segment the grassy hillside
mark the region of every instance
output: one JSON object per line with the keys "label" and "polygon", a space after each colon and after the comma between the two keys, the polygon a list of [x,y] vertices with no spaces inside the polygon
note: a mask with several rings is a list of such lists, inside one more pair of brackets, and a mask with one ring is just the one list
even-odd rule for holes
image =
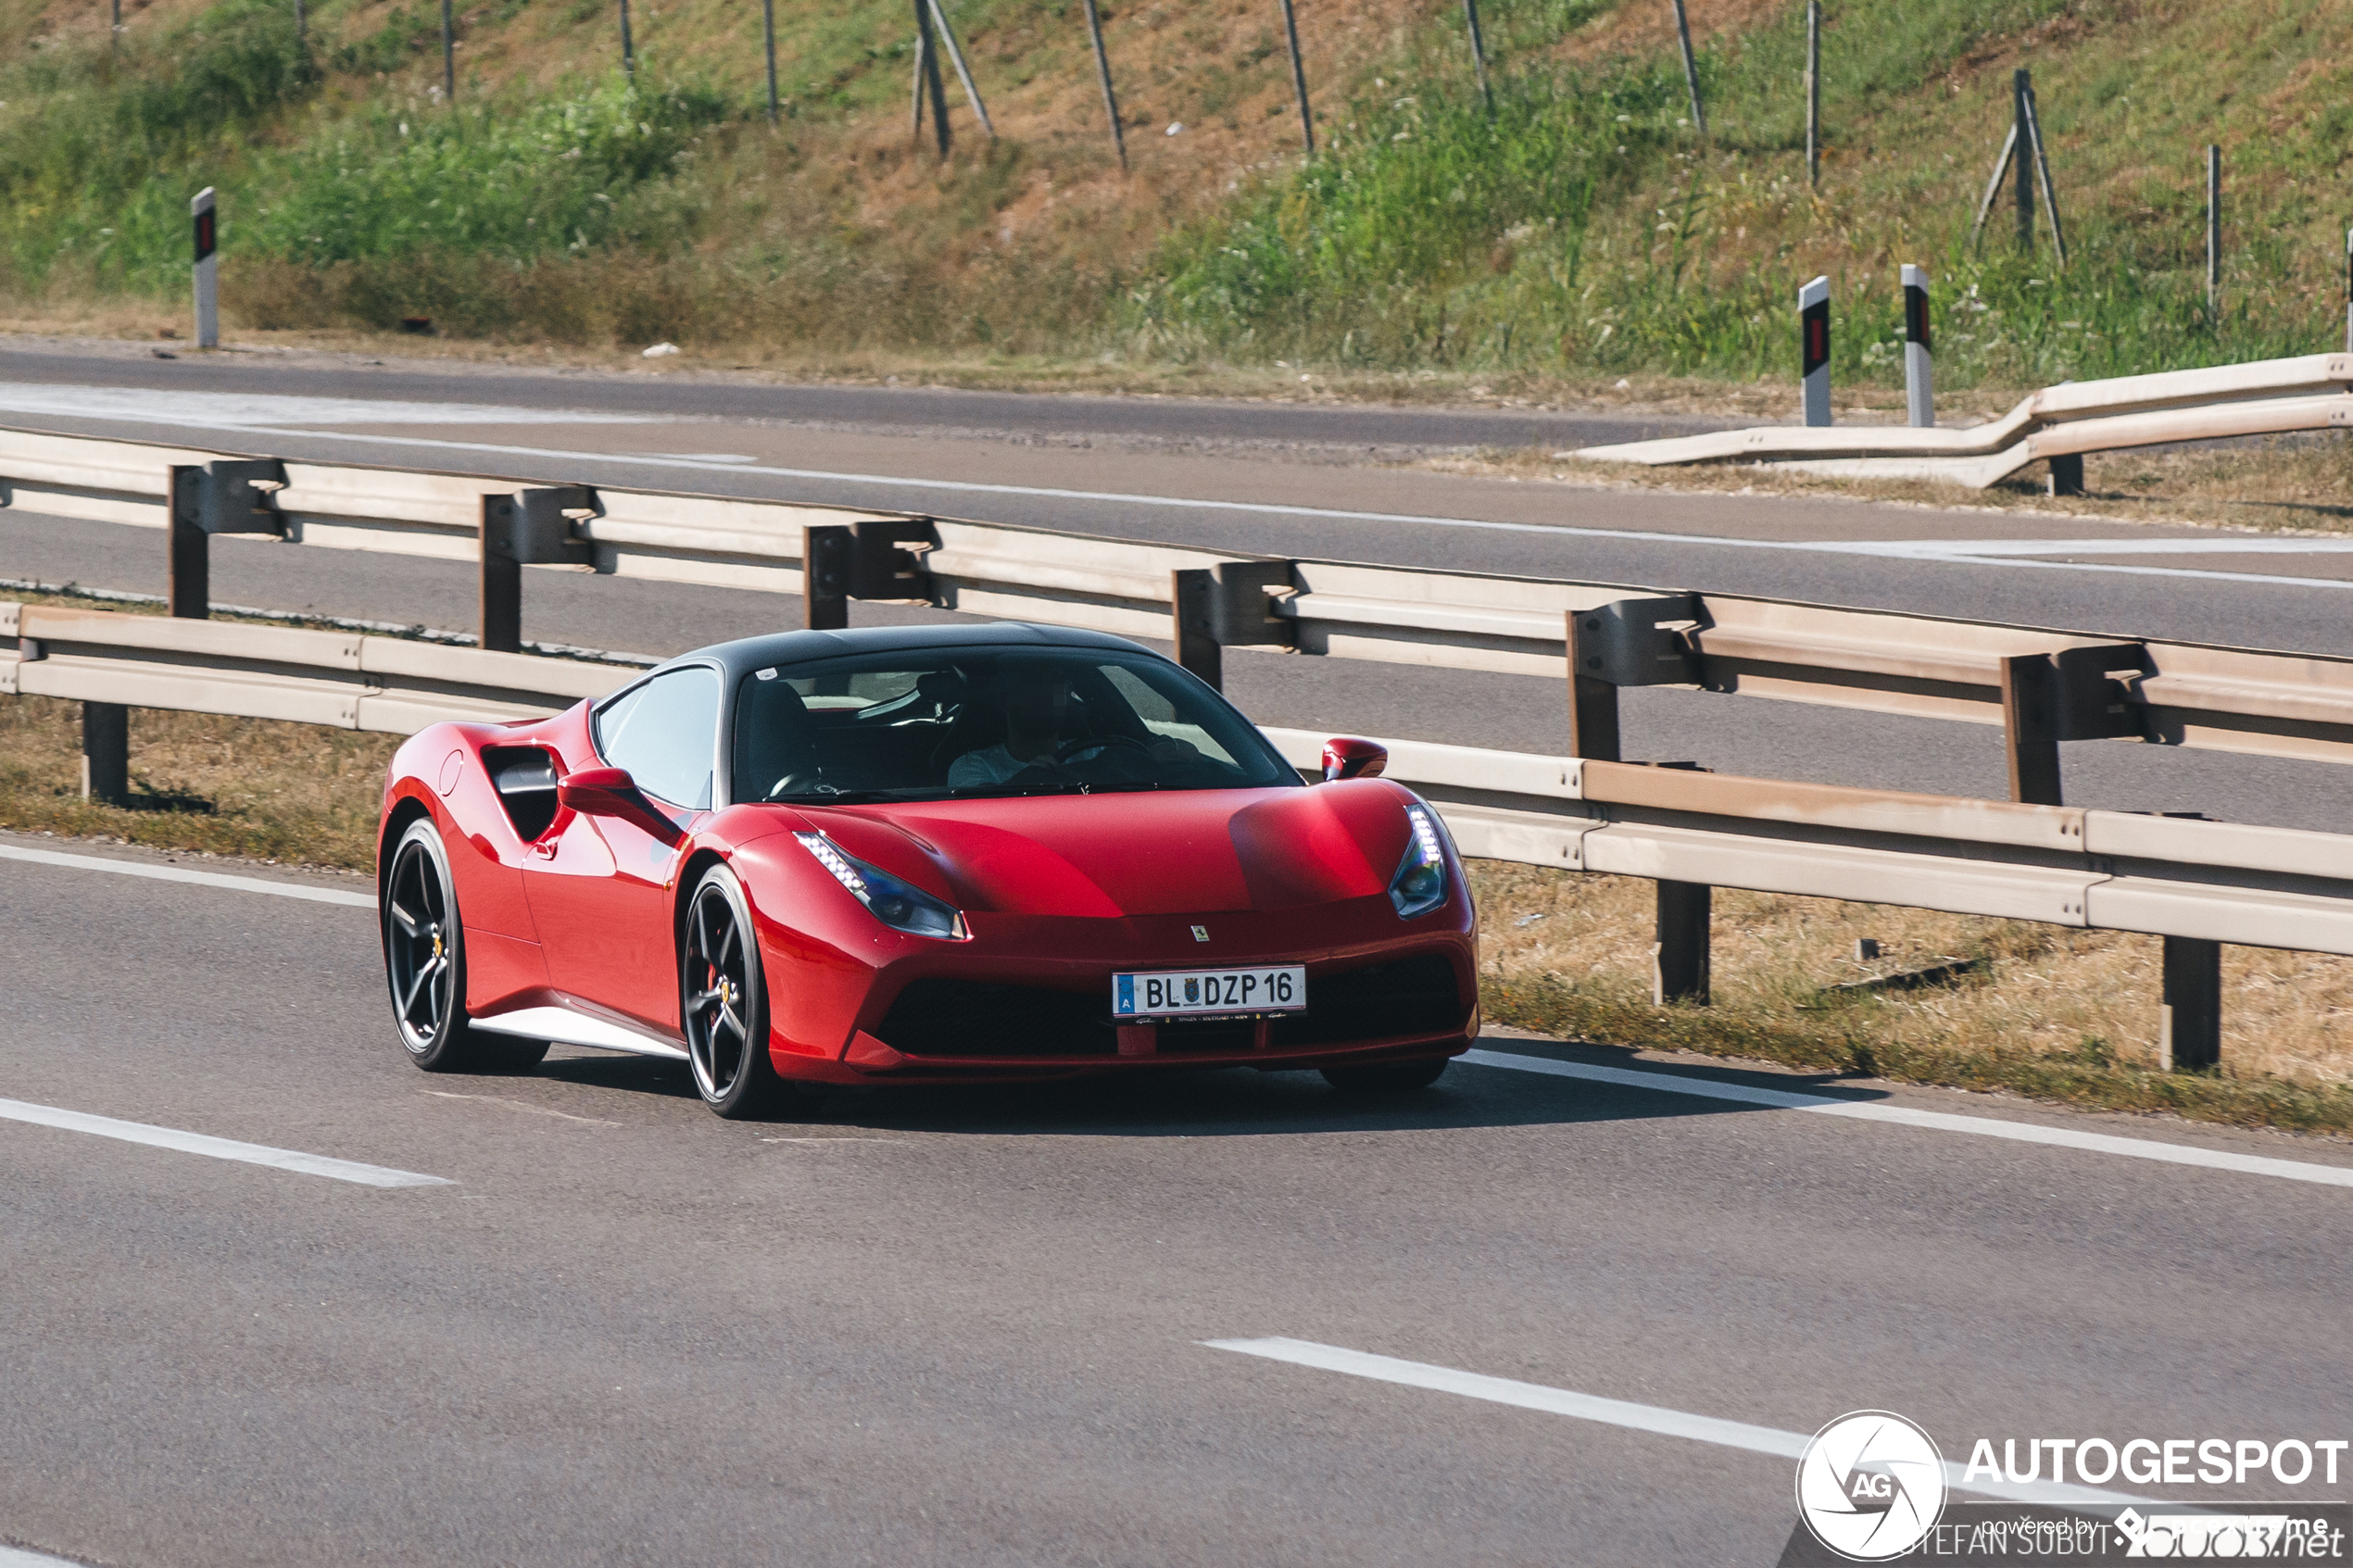
{"label": "grassy hillside", "polygon": [[[426,314],[455,333],[590,344],[668,339],[734,363],[862,347],[959,358],[1290,364],[1408,374],[1437,368],[1543,381],[1645,372],[1741,379],[1789,373],[1795,285],[1818,271],[1834,280],[1841,379],[1897,382],[1895,264],[1919,260],[1938,276],[1941,380],[2013,384],[2315,349],[2342,341],[2343,165],[2353,153],[2353,12],[2325,0],[1911,0],[1894,7],[1829,6],[1823,94],[1829,149],[1818,191],[1802,168],[1801,4],[1695,0],[1710,137],[1692,128],[1666,6],[1654,0],[1486,0],[1493,104],[1476,90],[1458,7],[1445,0],[1302,0],[1302,20],[1322,150],[1303,159],[1272,0],[1122,0],[1105,13],[1133,169],[1114,163],[1078,6],[1066,0],[965,0],[950,8],[1001,136],[988,142],[957,100],[955,155],[943,165],[912,144],[907,122],[912,28],[899,0],[779,9],[782,123],[767,123],[757,7],[689,0],[634,7],[639,70],[623,78],[611,0],[490,0],[461,10],[458,104],[441,103],[437,9],[417,0],[324,0],[298,40],[287,0],[132,0],[116,44],[87,1],[3,0],[22,45],[0,68],[0,288],[19,308],[59,314],[105,299],[175,300],[184,287],[185,198],[202,183],[223,191],[224,295],[245,328],[378,325]],[[2014,255],[2002,217],[1981,250],[1966,239],[2020,63],[2033,69],[2073,256]],[[2199,151],[2208,139],[2227,149],[2226,271],[2221,309],[2205,302]]]}

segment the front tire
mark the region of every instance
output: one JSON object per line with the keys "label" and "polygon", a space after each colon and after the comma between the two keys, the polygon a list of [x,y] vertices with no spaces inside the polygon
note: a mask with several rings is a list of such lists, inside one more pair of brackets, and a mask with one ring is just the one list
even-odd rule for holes
{"label": "front tire", "polygon": [[432,820],[420,817],[403,833],[394,851],[380,918],[383,926],[387,978],[397,1032],[411,1061],[427,1072],[523,1072],[546,1056],[548,1045],[474,1029],[465,1011],[466,980],[463,930],[446,852]]}
{"label": "front tire", "polygon": [[1416,1091],[1431,1085],[1447,1070],[1451,1058],[1324,1068],[1320,1073],[1333,1089],[1348,1094],[1376,1094]]}
{"label": "front tire", "polygon": [[776,1072],[770,1052],[769,1010],[763,971],[749,908],[738,878],[727,865],[717,864],[705,871],[689,899],[681,956],[681,1015],[694,1081],[705,1105],[729,1121],[771,1115],[797,1099],[807,1103],[815,1098],[784,1080]]}

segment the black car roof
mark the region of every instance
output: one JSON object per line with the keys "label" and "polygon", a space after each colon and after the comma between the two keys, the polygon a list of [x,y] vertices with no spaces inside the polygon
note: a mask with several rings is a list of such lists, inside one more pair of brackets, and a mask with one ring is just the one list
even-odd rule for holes
{"label": "black car roof", "polygon": [[852,628],[837,631],[800,631],[741,639],[697,649],[662,666],[715,660],[734,678],[765,668],[803,663],[856,654],[967,647],[1065,646],[1152,653],[1139,644],[1110,634],[1062,627],[1007,621],[967,624],[931,624]]}

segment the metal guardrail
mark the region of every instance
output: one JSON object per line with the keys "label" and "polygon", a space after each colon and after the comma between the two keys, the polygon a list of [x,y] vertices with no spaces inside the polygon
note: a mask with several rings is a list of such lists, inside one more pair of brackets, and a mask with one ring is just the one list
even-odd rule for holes
{"label": "metal guardrail", "polygon": [[[1720,775],[1697,771],[1390,741],[1388,772],[1436,802],[1466,855],[1578,870],[2200,940],[2353,955],[2353,835]],[[1325,736],[1312,731],[1265,730],[1295,767],[1318,767]]]}
{"label": "metal guardrail", "polygon": [[[1600,686],[1662,685],[2004,727],[2010,752],[2042,752],[2055,779],[2058,741],[2112,739],[2312,760],[2353,762],[2353,659],[2107,635],[1724,595],[1312,560],[1223,559],[1202,553],[1013,527],[937,521],[941,548],[920,557],[935,574],[930,603],[1144,636],[1167,636],[1170,608],[1191,589],[1199,602],[1178,615],[1179,658],[1214,679],[1214,647],[1267,646],[1304,654],[1563,679],[1570,671]],[[1161,573],[1180,579],[1154,592]]]}
{"label": "metal guardrail", "polygon": [[391,636],[0,603],[0,639],[16,638],[14,649],[0,646],[0,695],[35,695],[84,702],[285,721],[356,730],[409,734],[445,720],[497,722],[545,715],[612,690],[642,672],[642,667],[459,648]]}
{"label": "metal guardrail", "polygon": [[1582,448],[1564,455],[1581,460],[1629,462],[1651,466],[1744,461],[1843,477],[1935,478],[1983,489],[2032,462],[2154,445],[2353,426],[2353,355],[2330,354],[2057,385],[2035,392],[1998,420],[1966,428],[1881,426],[1764,427]]}
{"label": "metal guardrail", "polygon": [[[1389,775],[1421,789],[1441,807],[1466,854],[1529,863],[2101,928],[2353,955],[2353,835],[1718,775],[1697,771],[1390,740]],[[441,721],[500,722],[545,715],[620,687],[643,668],[457,648],[394,637],[0,603],[0,635],[18,644],[0,652],[0,692],[404,734]],[[1322,732],[1265,730],[1291,762],[1311,771],[1321,764]]]}
{"label": "metal guardrail", "polygon": [[568,551],[519,564],[563,565],[608,575],[802,594],[804,528],[853,523],[898,514],[657,492],[556,486],[491,476],[286,461],[239,454],[19,431],[0,432],[0,497],[11,508],[62,517],[168,530],[173,525],[175,487],[188,521],[200,533],[263,533],[311,546],[465,560],[481,558],[485,504],[524,494],[548,498]]}
{"label": "metal guardrail", "polygon": [[[1662,888],[1658,985],[1661,999],[1706,999],[1707,888],[1725,886],[2160,935],[2170,946],[2164,1052],[2181,1065],[2211,1063],[2220,1051],[2220,943],[2353,955],[2353,835],[1717,775],[1705,771],[1391,740],[1388,772],[1434,801],[1466,855],[1656,880]],[[442,721],[496,722],[547,714],[623,685],[642,668],[465,649],[384,636],[0,603],[0,693],[405,733]],[[1314,731],[1265,731],[1293,765],[1314,771],[1326,737]]]}
{"label": "metal guardrail", "polygon": [[[474,558],[482,568],[484,647],[519,647],[522,568],[541,565],[802,593],[812,627],[846,625],[849,598],[888,599],[1173,640],[1179,661],[1215,684],[1227,646],[1564,678],[1571,761],[1585,771],[1619,762],[1618,688],[1662,685],[2000,725],[2015,803],[2062,811],[2060,743],[2110,738],[2316,760],[2353,761],[2353,659],[2224,647],[1617,585],[1217,553],[1031,528],[744,500],[242,458],[72,437],[0,433],[0,481],[14,505],[168,529],[175,616],[205,617],[211,534],[262,532],[298,543]],[[2017,847],[2076,862],[1988,869],[1980,839],[1853,825],[1870,841],[1809,837],[1776,816],[1683,806],[1593,795],[1581,770],[1576,795],[1532,787],[1536,797],[1581,801],[1586,826],[1511,799],[1453,800],[1473,852],[1655,877],[1660,888],[1659,996],[1705,999],[1708,887],[1721,884],[2156,932],[2167,939],[2167,1052],[2179,1063],[2210,1062],[2219,1049],[2219,941],[2341,950],[2334,936],[2297,937],[2298,922],[2336,920],[2334,884],[2219,884],[2210,876],[2084,869],[2082,860],[2135,857],[2080,847]],[[245,633],[315,636],[335,693],[296,695],[258,643],[208,645],[223,673],[199,678],[177,657],[118,661],[58,637],[52,669],[17,665],[17,689],[76,696],[111,713],[91,777],[123,778],[127,706],[179,707],[397,729],[431,712],[544,710],[509,671],[415,662],[424,652],[365,651],[377,639],[245,628]],[[2142,405],[2208,395],[2219,382],[2256,410],[2287,375],[2344,374],[2353,356],[2134,380]],[[2054,389],[2041,413],[2088,428],[2115,397],[2095,388]],[[1540,772],[1561,759],[1478,754],[1483,774]],[[2221,872],[2294,879],[2294,865],[2232,861]],[[1808,786],[1743,781],[1786,802]],[[1865,791],[1837,809],[1902,798]],[[1692,819],[1642,822],[1635,813],[1663,809]],[[2206,864],[2166,848],[2163,864]],[[1944,801],[1941,811],[2000,805]]]}
{"label": "metal guardrail", "polygon": [[[1175,632],[1180,660],[1215,682],[1224,647],[1270,646],[1304,654],[1562,678],[1576,659],[1579,714],[1610,730],[1603,688],[1655,684],[2000,725],[2026,798],[2055,797],[2058,742],[2099,737],[2334,762],[2353,760],[2353,660],[1624,585],[1262,558],[1013,526],[698,495],[539,484],[493,477],[296,463],[73,437],[0,432],[0,483],[15,507],[169,528],[176,612],[206,613],[206,550],[213,532],[263,532],[305,545],[477,560],[483,569],[483,646],[519,648],[523,565],[804,594],[810,625],[843,625],[850,597],[921,602],[981,615],[1032,619],[1155,638]],[[2353,373],[2353,355],[2051,388],[2046,413],[2087,420],[2125,387],[2140,405],[2175,401],[2223,385],[2249,398],[2299,378]],[[1616,750],[1604,734],[1574,735],[1572,751],[1606,759]]]}

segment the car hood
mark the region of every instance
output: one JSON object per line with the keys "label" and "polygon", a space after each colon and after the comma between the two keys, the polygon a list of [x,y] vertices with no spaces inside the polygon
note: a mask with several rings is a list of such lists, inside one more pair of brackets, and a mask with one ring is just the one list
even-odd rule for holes
{"label": "car hood", "polygon": [[1383,893],[1403,855],[1409,831],[1403,809],[1411,793],[1386,781],[1362,779],[1312,787],[1040,797],[801,809],[800,813],[849,854],[939,894],[966,909],[1012,913],[1114,917],[1282,909]]}

